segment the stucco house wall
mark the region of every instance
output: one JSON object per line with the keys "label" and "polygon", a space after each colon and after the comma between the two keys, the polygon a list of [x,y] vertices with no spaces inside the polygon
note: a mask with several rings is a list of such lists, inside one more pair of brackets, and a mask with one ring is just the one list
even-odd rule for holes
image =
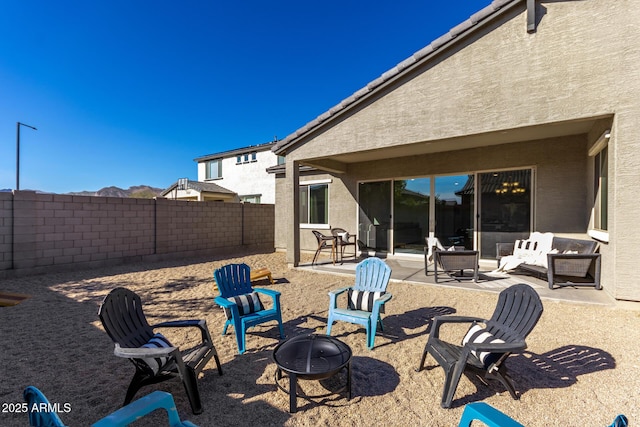
{"label": "stucco house wall", "polygon": [[[213,182],[237,193],[239,197],[251,195],[260,195],[260,204],[275,204],[275,177],[267,173],[266,169],[277,164],[278,156],[271,151],[271,143],[264,147],[249,147],[228,152],[210,155],[203,158],[196,159],[198,163],[198,181],[207,182]],[[206,180],[206,161],[222,157],[222,178]],[[256,151],[256,161],[237,163],[236,155]]]}
{"label": "stucco house wall", "polygon": [[[287,155],[287,172],[297,165],[314,165],[334,170],[334,196],[343,187],[353,199],[358,180],[443,174],[505,167],[534,166],[536,171],[535,228],[586,238],[593,199],[593,158],[586,153],[604,129],[612,129],[609,141],[608,240],[600,243],[603,262],[602,282],[606,290],[619,299],[640,300],[640,289],[634,268],[640,253],[640,213],[636,206],[636,191],[640,176],[640,84],[637,74],[640,67],[640,3],[629,0],[612,2],[592,1],[536,2],[536,32],[527,32],[526,1],[493,1],[496,11],[486,23],[466,33],[458,32],[457,40],[434,52],[423,52],[380,77],[351,100],[343,102],[280,144],[275,153]],[[276,221],[293,222],[291,183],[278,192]],[[349,197],[336,200],[331,196],[331,222],[355,221]],[[300,236],[300,247],[305,249],[307,241]],[[292,239],[283,244],[293,251]]]}

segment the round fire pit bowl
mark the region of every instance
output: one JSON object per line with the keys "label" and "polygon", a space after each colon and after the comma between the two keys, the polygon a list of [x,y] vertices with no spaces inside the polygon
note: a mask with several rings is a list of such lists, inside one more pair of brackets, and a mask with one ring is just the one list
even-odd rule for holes
{"label": "round fire pit bowl", "polygon": [[[350,347],[341,341],[330,336],[310,334],[292,338],[281,343],[274,349],[273,358],[277,366],[276,375],[276,385],[282,390],[290,393],[290,413],[297,412],[297,379],[310,380],[323,380],[334,376],[346,368],[347,379],[345,388],[339,391],[347,390],[347,398],[351,399],[351,372],[350,365],[352,353]],[[289,378],[289,391],[281,386],[279,381],[282,377],[285,372]]]}

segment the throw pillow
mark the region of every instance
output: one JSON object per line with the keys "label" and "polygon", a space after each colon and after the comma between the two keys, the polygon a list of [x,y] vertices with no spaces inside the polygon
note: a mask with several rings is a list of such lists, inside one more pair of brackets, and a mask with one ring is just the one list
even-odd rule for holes
{"label": "throw pillow", "polygon": [[[168,348],[173,347],[166,337],[159,333],[156,333],[147,343],[141,346],[141,348]],[[149,368],[154,374],[157,374],[167,361],[168,357],[159,357],[155,358],[145,358],[141,359]]]}
{"label": "throw pillow", "polygon": [[[352,310],[358,310],[371,312],[373,309],[374,301],[382,297],[386,293],[383,291],[372,292],[370,291],[361,291],[353,289],[348,289],[348,308]],[[384,313],[384,305],[382,305],[380,311],[382,313]]]}
{"label": "throw pillow", "polygon": [[[240,316],[264,310],[264,307],[261,301],[257,292],[250,293],[233,297],[227,299],[237,305]],[[232,317],[232,313],[230,309],[224,307],[224,312],[227,319],[230,320]]]}
{"label": "throw pillow", "polygon": [[[479,344],[480,343],[504,343],[504,341],[495,337],[490,333],[480,324],[473,324],[463,339],[462,344],[463,346],[470,342]],[[472,351],[471,353],[481,361],[486,369],[487,369],[501,357],[503,353],[478,352]]]}
{"label": "throw pillow", "polygon": [[524,259],[532,257],[537,255],[538,251],[537,250],[538,243],[536,241],[528,240],[516,240],[514,246],[513,255],[520,259]]}

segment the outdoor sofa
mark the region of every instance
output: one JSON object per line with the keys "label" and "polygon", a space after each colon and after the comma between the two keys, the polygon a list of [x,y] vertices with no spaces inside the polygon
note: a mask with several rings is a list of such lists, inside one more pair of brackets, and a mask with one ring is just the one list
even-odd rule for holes
{"label": "outdoor sofa", "polygon": [[[601,289],[600,277],[601,265],[601,255],[597,252],[598,242],[590,240],[584,240],[552,236],[551,250],[546,253],[546,262],[539,263],[522,262],[514,269],[515,273],[531,274],[542,278],[546,277],[551,290],[556,286],[592,286],[599,290]],[[517,245],[524,241],[517,241],[513,243],[496,243],[496,250],[498,265],[504,256],[512,256]]]}

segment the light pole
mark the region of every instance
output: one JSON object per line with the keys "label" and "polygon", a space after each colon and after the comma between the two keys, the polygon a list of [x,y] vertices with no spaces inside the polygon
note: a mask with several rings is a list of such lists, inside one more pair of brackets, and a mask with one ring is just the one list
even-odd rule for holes
{"label": "light pole", "polygon": [[17,121],[16,132],[16,190],[20,189],[19,181],[20,171],[19,166],[20,168],[20,126],[25,126],[30,128],[34,130],[38,130],[34,127]]}

